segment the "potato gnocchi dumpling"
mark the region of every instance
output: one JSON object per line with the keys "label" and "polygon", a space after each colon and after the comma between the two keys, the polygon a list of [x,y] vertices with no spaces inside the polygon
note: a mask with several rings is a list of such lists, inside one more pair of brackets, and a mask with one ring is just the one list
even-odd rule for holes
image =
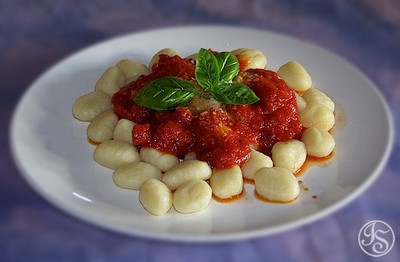
{"label": "potato gnocchi dumpling", "polygon": [[243,177],[252,180],[257,170],[263,167],[272,167],[273,163],[270,157],[254,149],[251,149],[251,153],[249,159],[242,168]]}
{"label": "potato gnocchi dumpling", "polygon": [[207,162],[202,161],[198,160],[188,160],[179,163],[175,165],[171,168],[166,171],[162,178],[162,182],[164,182],[171,190],[175,190],[177,188],[183,183],[189,180],[196,179],[208,180],[211,177],[212,171]]}
{"label": "potato gnocchi dumpling", "polygon": [[331,111],[333,112],[335,108],[335,105],[331,98],[330,98],[324,93],[318,89],[316,88],[309,88],[302,96],[302,98],[308,103],[316,102],[321,104],[325,106]]}
{"label": "potato gnocchi dumpling", "polygon": [[321,158],[330,155],[333,151],[335,147],[335,141],[333,137],[329,132],[321,130],[315,127],[310,127],[305,130],[302,135],[301,139],[305,145],[306,150],[308,155]]}
{"label": "potato gnocchi dumpling", "polygon": [[228,169],[214,170],[211,177],[210,182],[213,194],[220,199],[227,199],[240,194],[243,190],[243,179],[242,172],[239,166],[235,165]]}
{"label": "potato gnocchi dumpling", "polygon": [[153,165],[157,167],[162,171],[164,172],[171,168],[176,164],[180,162],[177,156],[159,151],[159,150],[152,148],[143,147],[140,151],[140,155],[141,159],[145,162]]}
{"label": "potato gnocchi dumpling", "polygon": [[263,53],[260,50],[252,48],[241,48],[231,51],[231,53],[239,57],[241,57],[245,60],[249,60],[248,61],[247,65],[243,68],[243,70],[260,68],[261,69],[267,68],[266,67],[267,63],[267,59]]}
{"label": "potato gnocchi dumpling", "polygon": [[212,191],[208,183],[203,180],[199,179],[193,179],[188,181],[187,181],[179,186],[173,194],[173,205],[176,210],[181,213],[190,213],[202,211],[204,209],[208,206],[211,200],[212,196]]}
{"label": "potato gnocchi dumpling", "polygon": [[113,137],[111,137],[115,140],[120,140],[132,144],[132,129],[135,124],[135,123],[129,120],[125,119],[119,119],[113,131]]}
{"label": "potato gnocchi dumpling", "polygon": [[123,165],[116,168],[113,174],[113,180],[116,185],[122,188],[137,190],[139,190],[142,184],[149,179],[153,178],[161,181],[162,175],[161,170],[154,166],[143,162],[132,162]]}
{"label": "potato gnocchi dumpling", "polygon": [[335,121],[335,117],[334,112],[324,105],[314,101],[307,103],[307,105],[304,109],[299,112],[299,117],[303,126],[307,128],[312,127],[316,127],[322,130],[328,131],[334,127]]}
{"label": "potato gnocchi dumpling", "polygon": [[300,192],[299,184],[296,177],[288,170],[284,168],[278,167],[266,167],[258,170],[254,178],[256,193],[268,200],[272,201],[283,202],[288,202],[292,201],[297,198]]}
{"label": "potato gnocchi dumpling", "polygon": [[151,70],[145,65],[138,62],[134,60],[125,59],[121,59],[116,65],[116,66],[123,74],[125,78],[124,83],[126,84],[131,82],[137,80],[138,77],[142,75],[147,75],[151,73]]}
{"label": "potato gnocchi dumpling", "polygon": [[95,92],[88,93],[78,98],[73,105],[72,109],[74,117],[81,121],[85,121],[89,122],[100,113],[112,108],[111,97],[107,94],[103,92],[99,91],[93,91]]}
{"label": "potato gnocchi dumpling", "polygon": [[[210,93],[212,97],[208,100],[198,95],[191,95],[181,111],[177,109],[173,119],[166,118],[169,122],[159,122],[154,126],[149,125],[150,119],[135,118],[135,115],[147,114],[140,107],[147,107],[133,99],[131,92],[127,105],[118,104],[120,94],[124,96],[137,79],[151,79],[163,65],[153,68],[162,54],[172,57],[179,54],[171,48],[164,48],[152,56],[148,66],[132,59],[121,59],[115,65],[108,67],[94,85],[93,91],[78,97],[72,106],[72,114],[78,120],[88,122],[87,137],[94,145],[93,158],[98,164],[113,170],[112,179],[117,187],[130,190],[138,190],[139,203],[151,214],[157,216],[165,214],[173,207],[178,213],[187,214],[204,210],[210,203],[213,197],[224,200],[240,195],[244,188],[244,181],[253,181],[255,193],[265,200],[285,203],[295,200],[300,194],[299,183],[295,175],[304,164],[308,156],[323,158],[331,155],[335,147],[335,141],[330,131],[335,124],[335,102],[321,90],[313,86],[312,78],[303,65],[296,61],[290,61],[280,66],[275,73],[268,75],[279,83],[286,96],[295,94],[296,106],[292,98],[288,103],[295,119],[299,132],[289,138],[282,138],[266,150],[257,141],[247,145],[251,152],[240,160],[224,163],[230,157],[223,153],[219,162],[225,165],[217,166],[206,157],[208,153],[215,157],[220,148],[215,151],[210,145],[219,145],[219,140],[201,140],[200,147],[204,147],[211,152],[201,152],[192,141],[197,135],[197,125],[192,125],[191,118],[204,117],[204,122],[196,123],[203,128],[209,123],[215,130],[208,128],[224,138],[235,127],[248,124],[240,118],[253,117],[251,125],[246,126],[251,132],[255,131],[257,139],[264,139],[258,130],[264,122],[256,120],[261,111],[254,110],[251,103],[242,108],[237,108],[235,103],[227,100],[226,104],[232,103],[236,115],[231,125],[225,123],[219,114],[225,112],[229,123],[231,117],[225,107],[225,102],[220,101],[224,96],[216,96],[203,86],[207,81],[198,80],[196,72],[191,79],[197,81],[196,88],[203,88],[205,94]],[[224,69],[226,85],[241,83],[246,84],[256,93],[256,88],[250,86],[246,76],[258,83],[252,71],[259,72],[267,67],[267,58],[259,49],[249,48],[239,48],[215,57],[213,68],[220,67],[227,59],[234,65],[233,72],[255,69],[233,75],[228,68]],[[185,142],[193,143],[182,151],[156,149],[165,147],[152,143],[158,139],[164,144],[164,135],[169,138],[180,138],[176,130],[185,135]],[[176,75],[185,74],[198,69],[196,58],[206,53],[211,59],[214,53],[202,50],[184,59]],[[151,117],[158,121],[174,110],[168,107],[169,112],[152,112]],[[145,125],[150,126],[150,130],[158,130],[164,124],[160,137],[152,133],[138,133],[138,130],[147,130]],[[121,114],[118,110],[132,111],[132,115]],[[279,121],[286,121],[287,117],[279,115]],[[140,109],[133,107],[130,102],[136,103]],[[147,143],[140,144],[137,140],[143,139]],[[285,137],[273,132],[272,136]],[[150,97],[154,99],[160,93],[156,93]],[[182,61],[175,57],[169,60]],[[185,124],[193,129],[184,129]],[[199,77],[208,77],[200,73]],[[212,83],[219,87],[220,83]],[[187,81],[182,76],[181,81]],[[204,132],[205,137],[210,134]]]}
{"label": "potato gnocchi dumpling", "polygon": [[132,162],[136,162],[140,161],[140,157],[137,148],[131,144],[127,143],[123,141],[113,140],[106,140],[97,146],[94,151],[93,156],[94,160],[101,165],[109,168],[114,170],[120,166]]}
{"label": "potato gnocchi dumpling", "polygon": [[125,81],[125,77],[121,70],[120,71],[118,67],[115,66],[111,66],[113,67],[108,68],[99,79],[96,84],[95,87],[95,91],[101,91],[111,96],[115,93],[120,90],[120,88],[124,85]]}
{"label": "potato gnocchi dumpling", "polygon": [[296,61],[290,61],[280,67],[277,71],[278,76],[286,82],[290,88],[296,91],[303,92],[309,89],[312,85],[312,80],[310,76],[306,70],[301,64]]}
{"label": "potato gnocchi dumpling", "polygon": [[168,187],[160,181],[156,179],[150,179],[144,182],[140,188],[139,196],[139,200],[143,207],[149,212],[154,215],[158,216],[162,215],[166,213],[171,209],[173,202],[173,197],[172,193]]}
{"label": "potato gnocchi dumpling", "polygon": [[274,166],[288,169],[290,172],[295,173],[302,167],[306,159],[307,155],[306,149],[304,143],[298,140],[293,139],[288,141],[283,141],[275,143],[272,149],[272,158]]}
{"label": "potato gnocchi dumpling", "polygon": [[295,92],[297,107],[298,107],[298,111],[302,111],[307,105],[307,103],[305,99],[296,92]]}
{"label": "potato gnocchi dumpling", "polygon": [[103,112],[98,115],[92,120],[88,126],[87,130],[87,134],[89,139],[94,142],[100,143],[106,140],[110,140],[114,137],[113,136],[114,129],[118,122],[118,118],[117,117],[113,112],[112,110],[108,110]]}
{"label": "potato gnocchi dumpling", "polygon": [[196,60],[197,58],[197,53],[193,53],[193,54],[187,56],[186,58],[189,59]]}

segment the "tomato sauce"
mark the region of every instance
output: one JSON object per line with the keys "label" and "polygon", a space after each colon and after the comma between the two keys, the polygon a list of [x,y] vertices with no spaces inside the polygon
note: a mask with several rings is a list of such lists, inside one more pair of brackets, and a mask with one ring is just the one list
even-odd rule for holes
{"label": "tomato sauce", "polygon": [[[188,81],[195,82],[195,64],[193,60],[174,56],[161,55],[158,63],[153,65],[151,75],[141,76],[135,81],[127,85],[114,95],[112,99],[115,114],[120,118],[128,119],[136,123],[132,131],[133,144],[140,147],[152,147],[164,152],[170,153],[182,158],[186,153],[195,152],[197,159],[208,162],[211,167],[219,169],[228,168],[236,164],[242,167],[250,157],[250,145],[265,154],[270,155],[273,144],[277,142],[301,137],[302,126],[299,120],[295,95],[285,82],[280,79],[275,72],[261,69],[252,69],[240,72],[235,81],[241,82],[249,86],[261,100],[251,105],[227,105],[223,104],[218,108],[211,108],[200,112],[192,110],[188,107],[179,107],[170,111],[157,112],[140,106],[133,102],[133,99],[143,86],[155,79],[170,76],[178,77]],[[240,64],[247,62],[239,60]]]}

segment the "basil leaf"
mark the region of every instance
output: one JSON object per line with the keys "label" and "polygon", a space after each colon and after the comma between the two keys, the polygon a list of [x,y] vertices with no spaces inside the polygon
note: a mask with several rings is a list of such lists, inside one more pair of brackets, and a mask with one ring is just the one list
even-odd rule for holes
{"label": "basil leaf", "polygon": [[239,63],[237,58],[229,52],[220,52],[222,53],[217,53],[215,56],[218,62],[220,74],[220,81],[223,82],[231,82],[236,75],[238,74],[239,70]]}
{"label": "basil leaf", "polygon": [[182,106],[189,102],[193,97],[195,93],[195,90],[192,83],[180,79],[175,77],[167,77],[163,78],[157,79],[145,85],[134,98],[134,102],[144,107],[152,109],[158,111],[169,110],[177,107]]}
{"label": "basil leaf", "polygon": [[212,94],[216,100],[223,103],[230,104],[241,105],[252,104],[260,100],[255,93],[247,86],[243,84],[239,83],[225,83],[221,82],[217,88],[213,89]]}
{"label": "basil leaf", "polygon": [[196,63],[195,76],[198,83],[204,90],[210,93],[217,101],[228,104],[251,104],[257,102],[259,99],[251,89],[244,84],[232,83],[232,81],[239,71],[239,62],[236,57],[229,52],[222,52],[215,55],[207,49],[201,48],[197,55]]}
{"label": "basil leaf", "polygon": [[220,80],[218,61],[217,60],[213,53],[206,49],[201,48],[197,55],[195,73],[195,77],[199,85],[206,91],[208,91],[219,84]]}

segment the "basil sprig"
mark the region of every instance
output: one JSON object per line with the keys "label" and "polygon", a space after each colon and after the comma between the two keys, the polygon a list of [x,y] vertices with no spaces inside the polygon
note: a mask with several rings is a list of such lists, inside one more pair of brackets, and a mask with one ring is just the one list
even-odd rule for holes
{"label": "basil sprig", "polygon": [[253,91],[244,84],[232,83],[232,81],[239,71],[239,63],[236,57],[229,52],[223,52],[215,54],[203,48],[198,53],[196,63],[195,76],[198,83],[204,90],[209,91],[216,100],[222,103],[240,105],[256,103],[259,99]]}
{"label": "basil sprig", "polygon": [[[222,52],[215,54],[206,49],[202,48],[198,52],[196,60],[195,77],[199,85],[208,93],[218,101],[222,103],[240,105],[256,103],[259,99],[253,91],[244,84],[232,82],[239,72],[239,63],[236,57],[229,52]],[[158,111],[167,110],[186,105],[196,95],[205,96],[196,91],[192,83],[175,77],[167,77],[154,80],[144,86],[134,98],[134,102],[144,107]]]}
{"label": "basil sprig", "polygon": [[190,101],[196,93],[192,83],[175,77],[166,77],[151,81],[150,83],[144,86],[134,98],[134,102],[144,107],[159,111],[172,109],[184,105]]}
{"label": "basil sprig", "polygon": [[241,105],[250,104],[258,101],[260,99],[254,94],[255,93],[251,90],[245,85],[241,83],[220,83],[218,87],[218,92],[214,92],[213,95],[216,100],[222,102],[226,104]]}
{"label": "basil sprig", "polygon": [[222,53],[217,53],[215,56],[218,62],[220,78],[220,82],[231,82],[234,78],[239,72],[239,62],[237,58],[229,52],[220,52]]}
{"label": "basil sprig", "polygon": [[220,70],[219,63],[217,59],[214,54],[207,50],[202,48],[197,55],[196,61],[195,76],[196,80],[201,87],[206,91],[211,91],[215,86],[219,84],[220,80]]}

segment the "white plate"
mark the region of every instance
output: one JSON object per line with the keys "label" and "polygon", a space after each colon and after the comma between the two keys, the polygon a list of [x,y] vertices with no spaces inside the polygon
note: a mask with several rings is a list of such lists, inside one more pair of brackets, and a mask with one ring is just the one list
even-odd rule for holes
{"label": "white plate", "polygon": [[[163,29],[133,34],[110,40],[88,48],[65,59],[47,71],[30,87],[22,98],[14,114],[11,129],[11,143],[12,151],[22,175],[35,190],[51,203],[72,215],[90,223],[122,233],[174,241],[218,241],[235,240],[268,235],[300,226],[325,216],[347,204],[366,189],[381,172],[389,156],[393,138],[392,122],[387,106],[374,85],[358,70],[342,59],[320,48],[297,39],[270,32],[242,28],[224,27],[206,27],[201,26]],[[312,76],[314,85],[328,94],[338,104],[337,123],[334,135],[337,143],[336,152],[329,164],[312,167],[300,178],[310,190],[302,192],[298,200],[291,204],[271,204],[255,199],[252,185],[246,185],[246,196],[235,203],[224,204],[213,201],[208,209],[197,214],[183,215],[172,211],[161,217],[150,216],[138,202],[138,192],[120,189],[112,183],[112,171],[96,164],[92,158],[93,146],[86,141],[86,124],[73,118],[71,108],[76,98],[92,90],[95,83],[105,69],[123,58],[132,58],[147,64],[153,54],[164,47],[172,47],[184,57],[196,52],[202,47],[223,51],[243,47],[259,48],[266,54],[269,68],[275,70],[288,60],[296,60],[302,63]],[[317,195],[318,199],[312,199],[312,195]]]}

